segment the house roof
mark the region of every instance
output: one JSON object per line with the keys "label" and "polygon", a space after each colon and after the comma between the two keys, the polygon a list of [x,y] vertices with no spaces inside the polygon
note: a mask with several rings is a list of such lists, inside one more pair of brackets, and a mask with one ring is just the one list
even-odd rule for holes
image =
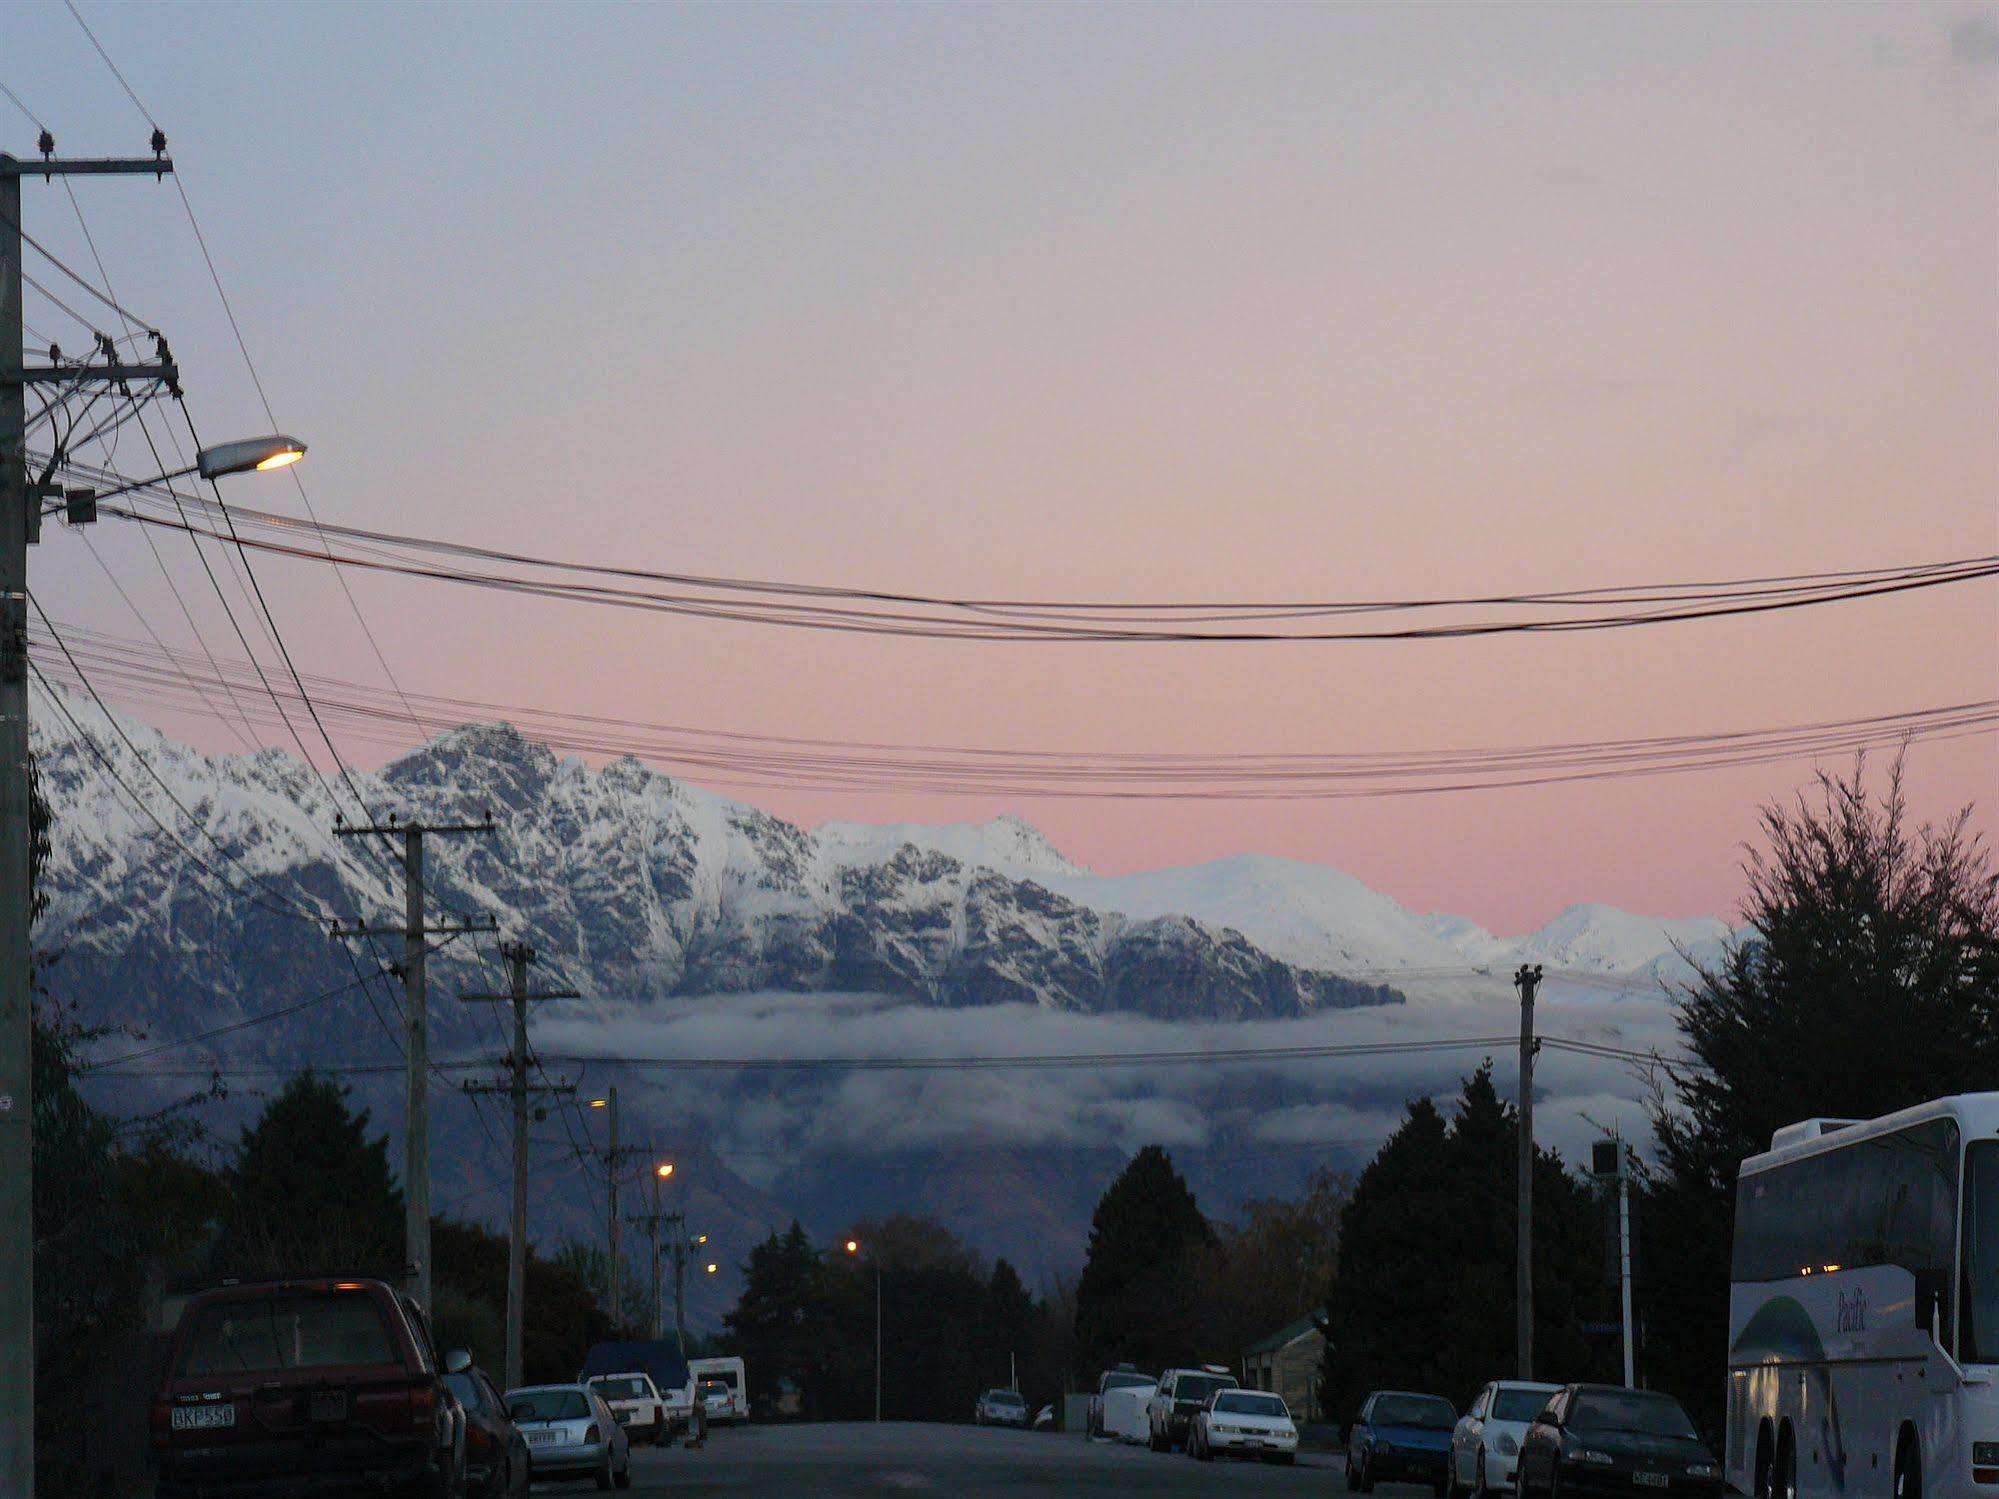
{"label": "house roof", "polygon": [[1274,1353],[1308,1337],[1321,1336],[1311,1315],[1306,1315],[1244,1348],[1245,1356],[1267,1353]]}

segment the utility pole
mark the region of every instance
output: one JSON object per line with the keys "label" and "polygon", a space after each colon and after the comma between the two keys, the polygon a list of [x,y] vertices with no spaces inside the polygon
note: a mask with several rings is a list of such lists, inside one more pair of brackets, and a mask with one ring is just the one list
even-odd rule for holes
{"label": "utility pole", "polygon": [[650,1212],[627,1215],[627,1221],[646,1229],[650,1238],[651,1260],[651,1318],[652,1336],[656,1340],[664,1337],[662,1278],[661,1229],[663,1224],[670,1221],[681,1222],[681,1215],[664,1213],[660,1200],[660,1182],[674,1174],[672,1163],[662,1163],[656,1166],[652,1174],[652,1206]]}
{"label": "utility pole", "polygon": [[656,1154],[652,1147],[643,1145],[619,1146],[618,1092],[615,1086],[610,1086],[603,1097],[591,1100],[590,1107],[607,1110],[608,1144],[598,1154],[605,1166],[609,1207],[608,1230],[608,1293],[606,1309],[616,1325],[621,1324],[624,1311],[622,1293],[621,1226],[625,1219],[619,1212],[620,1192],[623,1178],[622,1163],[627,1159]]}
{"label": "utility pole", "polygon": [[705,1233],[689,1238],[685,1230],[685,1213],[674,1213],[665,1220],[674,1224],[672,1244],[675,1280],[675,1323],[677,1344],[681,1357],[685,1359],[685,1285],[687,1256],[690,1251],[704,1247],[709,1239]]}
{"label": "utility pole", "polygon": [[1533,1379],[1532,1178],[1534,1162],[1533,1110],[1533,1063],[1538,1044],[1534,1037],[1533,1018],[1535,995],[1542,978],[1542,965],[1521,965],[1513,979],[1521,997],[1518,1122],[1518,1204],[1516,1290],[1517,1316],[1516,1327],[1518,1378],[1526,1382]]}
{"label": "utility pole", "polygon": [[580,998],[574,989],[528,991],[527,968],[536,961],[535,950],[523,943],[502,943],[502,952],[510,967],[511,985],[507,994],[477,993],[460,995],[461,1002],[511,1002],[515,1030],[509,1062],[510,1080],[502,1084],[465,1084],[468,1095],[504,1092],[511,1095],[513,1119],[512,1208],[510,1227],[505,1340],[505,1389],[518,1388],[523,1382],[522,1358],[525,1262],[527,1245],[528,1103],[530,1092],[553,1095],[574,1093],[574,1084],[552,1084],[531,1090],[527,1078],[529,1062],[527,1015],[529,1001]]}
{"label": "utility pole", "polygon": [[55,160],[53,138],[44,130],[39,141],[44,160],[29,163],[0,152],[0,1495],[34,1494],[34,1347],[31,1016],[31,812],[26,635],[28,576],[26,544],[36,535],[56,462],[35,482],[29,473],[26,386],[61,381],[128,383],[134,379],[159,381],[177,390],[177,374],[161,343],[157,364],[51,368],[24,367],[22,175],[152,175],[157,178],[173,171],[163,132],[153,131],[153,158]]}
{"label": "utility pole", "polygon": [[1623,1358],[1623,1381],[1626,1387],[1635,1388],[1635,1323],[1633,1307],[1633,1264],[1630,1189],[1633,1162],[1629,1148],[1617,1133],[1610,1138],[1594,1142],[1591,1151],[1591,1174],[1605,1194],[1606,1207],[1613,1189],[1616,1194],[1616,1226],[1609,1254],[1620,1289]]}
{"label": "utility pole", "polygon": [[391,934],[403,937],[407,1082],[405,1161],[405,1272],[408,1292],[427,1315],[431,1312],[430,1212],[428,1114],[428,1016],[425,978],[426,936],[498,931],[494,918],[465,917],[430,925],[425,924],[424,841],[426,834],[490,833],[496,828],[489,815],[480,823],[438,823],[400,822],[392,815],[386,824],[355,825],[336,819],[335,836],[373,836],[402,842],[406,911],[402,924],[367,925],[357,918],[352,924],[331,923],[330,935],[336,939],[370,939]]}

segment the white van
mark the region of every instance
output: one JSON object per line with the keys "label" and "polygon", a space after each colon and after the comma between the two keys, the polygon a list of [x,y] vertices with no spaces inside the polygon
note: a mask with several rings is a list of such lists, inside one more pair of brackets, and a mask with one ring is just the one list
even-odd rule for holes
{"label": "white van", "polygon": [[689,1370],[698,1389],[704,1381],[718,1380],[728,1388],[728,1398],[709,1407],[710,1421],[725,1421],[731,1424],[747,1421],[750,1413],[744,1361],[739,1357],[692,1358],[689,1362]]}

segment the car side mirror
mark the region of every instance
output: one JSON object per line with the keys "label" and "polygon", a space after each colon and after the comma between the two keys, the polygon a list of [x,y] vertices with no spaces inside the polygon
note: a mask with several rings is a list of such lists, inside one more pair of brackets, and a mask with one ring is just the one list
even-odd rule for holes
{"label": "car side mirror", "polygon": [[472,1366],[472,1358],[470,1352],[462,1348],[447,1351],[444,1358],[444,1372],[452,1374],[463,1373]]}

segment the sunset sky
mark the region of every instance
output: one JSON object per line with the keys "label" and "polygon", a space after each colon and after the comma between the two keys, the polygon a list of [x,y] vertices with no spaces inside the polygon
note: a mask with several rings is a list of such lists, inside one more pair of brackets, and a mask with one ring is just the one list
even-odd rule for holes
{"label": "sunset sky", "polygon": [[[148,6],[78,1],[171,147],[280,424],[312,444],[302,475],[322,518],[565,556],[926,592],[1068,598],[1410,595],[1716,578],[1936,560],[1999,552],[1999,5],[1641,6]],[[349,585],[405,688],[778,735],[1067,750],[1334,751],[1501,745],[1752,728],[1999,697],[1999,590],[1986,583],[1785,615],[1595,635],[1408,644],[1041,646],[876,640],[669,620],[358,575]],[[1257,850],[1338,865],[1406,903],[1521,931],[1584,899],[1670,916],[1733,910],[1757,805],[1808,781],[1810,764],[1490,793],[1275,805],[993,800],[759,790],[743,795],[791,819],[960,820],[1019,810],[1076,860],[1110,872]],[[76,187],[117,296],[168,334],[205,435],[268,427],[172,184],[105,178]],[[60,3],[35,0],[0,19],[0,74],[70,154],[140,153],[149,129]],[[301,669],[379,682],[382,673],[330,571],[268,559],[258,568]],[[31,561],[37,594],[59,620],[132,637],[144,633],[78,537],[52,528]],[[1991,736],[1912,751],[1910,789],[1925,815],[1999,798]],[[192,639],[141,535],[106,522],[89,539],[163,638]],[[79,268],[94,264],[62,186],[24,182],[28,231]],[[184,543],[156,537],[211,646],[238,653]],[[0,98],[0,149],[33,155],[35,126]],[[31,293],[29,324],[80,348],[88,335]],[[288,482],[241,479],[231,498],[296,511]],[[174,718],[161,726],[210,750],[230,745],[214,725]]]}

